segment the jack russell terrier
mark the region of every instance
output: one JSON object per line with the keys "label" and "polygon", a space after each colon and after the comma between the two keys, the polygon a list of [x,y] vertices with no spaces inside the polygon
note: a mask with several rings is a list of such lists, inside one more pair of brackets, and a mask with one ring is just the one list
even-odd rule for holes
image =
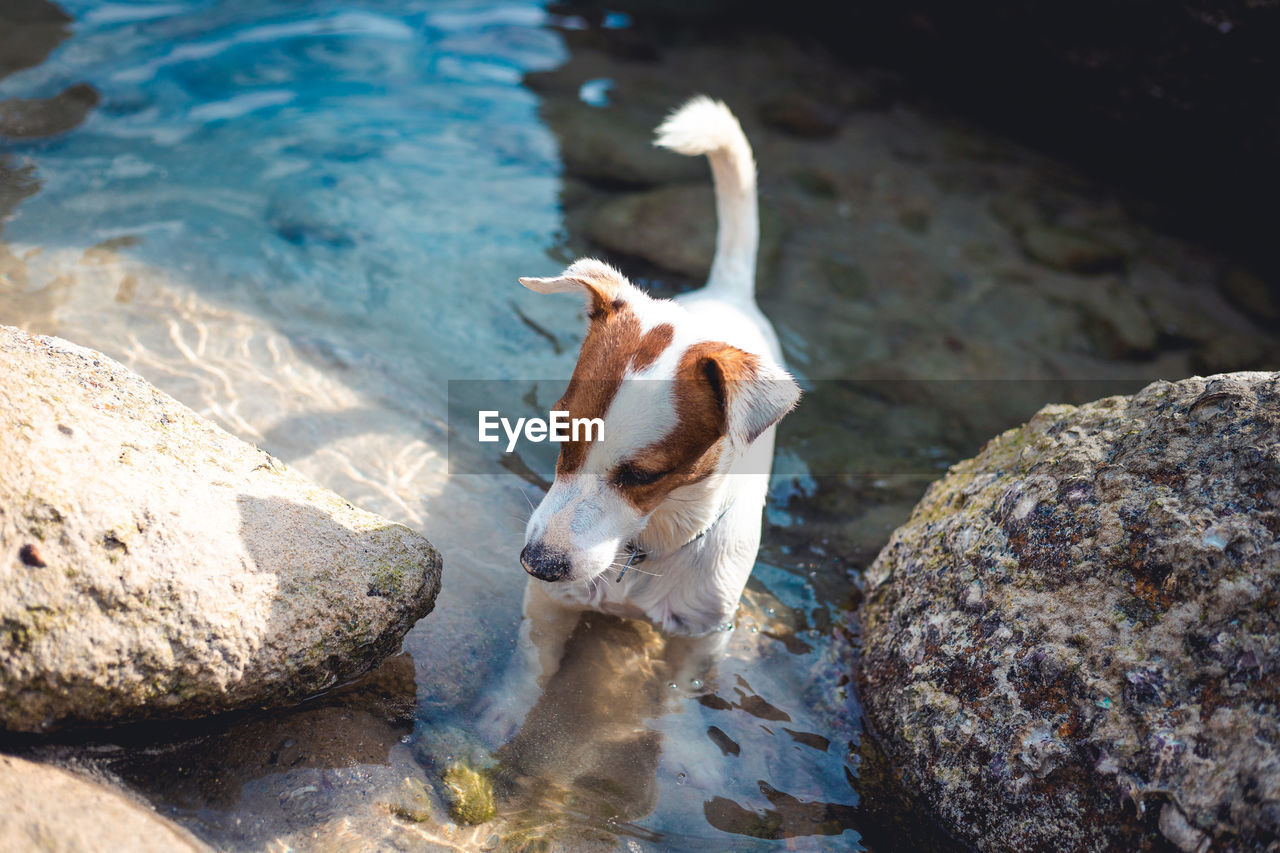
{"label": "jack russell terrier", "polygon": [[529,575],[521,633],[522,652],[497,695],[491,695],[482,728],[498,738],[509,736],[556,668],[581,611],[592,610],[651,622],[668,636],[668,661],[674,644],[687,645],[682,673],[710,666],[721,651],[757,553],[777,422],[797,404],[801,391],[782,365],[777,336],[753,299],[759,227],[753,154],[737,120],[724,104],[698,96],[670,115],[657,131],[656,144],[686,155],[707,155],[713,175],[718,222],[715,256],[706,287],[673,300],[652,299],[609,265],[588,258],[577,261],[555,278],[520,278],[522,285],[539,293],[575,293],[586,298],[590,323],[568,387],[555,408],[577,417],[603,418],[603,436],[594,441],[568,442],[561,448],[553,485],[528,521],[521,563]]}

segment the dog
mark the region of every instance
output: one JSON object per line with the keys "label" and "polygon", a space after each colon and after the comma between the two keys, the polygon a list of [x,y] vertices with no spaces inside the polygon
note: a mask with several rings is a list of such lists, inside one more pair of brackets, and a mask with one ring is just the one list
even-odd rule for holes
{"label": "dog", "polygon": [[754,286],[759,237],[755,165],[751,148],[736,118],[724,104],[699,95],[675,111],[658,127],[655,144],[688,156],[706,155],[712,169],[718,224],[715,254],[706,287],[671,300],[651,298],[610,265],[591,259],[578,260],[554,278],[520,278],[523,286],[542,294],[573,293],[586,298],[589,325],[569,385],[555,408],[579,417],[603,419],[603,436],[561,446],[553,485],[529,518],[520,562],[528,575],[520,642],[523,653],[485,715],[496,737],[510,734],[557,666],[581,612],[594,611],[650,622],[669,638],[667,660],[680,660],[672,677],[692,681],[720,655],[757,553],[777,422],[798,404],[800,388],[784,367],[775,331],[755,303]]}

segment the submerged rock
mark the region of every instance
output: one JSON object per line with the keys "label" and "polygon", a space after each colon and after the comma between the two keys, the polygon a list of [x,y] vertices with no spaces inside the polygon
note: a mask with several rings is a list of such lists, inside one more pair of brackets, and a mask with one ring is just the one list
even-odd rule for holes
{"label": "submerged rock", "polygon": [[[706,279],[712,262],[718,225],[712,186],[707,183],[676,185],[621,195],[602,204],[585,223],[586,234],[593,241],[610,251],[643,259],[660,267],[697,279]],[[775,261],[781,245],[784,227],[778,217],[766,207],[760,209],[760,242],[759,260],[761,269],[768,270]]]}
{"label": "submerged rock", "polygon": [[147,807],[89,779],[58,768],[0,755],[0,850],[105,851],[130,850],[139,853],[197,853],[211,849],[184,830],[166,820]]}
{"label": "submerged rock", "polygon": [[834,135],[840,127],[842,116],[838,108],[802,92],[791,91],[763,100],[759,106],[760,119],[767,125],[792,135],[804,138],[826,138]]}
{"label": "submerged rock", "polygon": [[457,760],[449,765],[442,776],[451,814],[460,823],[475,825],[490,821],[497,815],[492,783],[488,775],[483,771]]}
{"label": "submerged rock", "polygon": [[706,276],[714,253],[717,222],[711,185],[675,185],[642,192],[624,194],[601,205],[586,223],[586,232],[590,239],[611,251],[644,259],[661,267],[696,278]]}
{"label": "submerged rock", "polygon": [[1280,322],[1280,287],[1270,285],[1260,277],[1243,268],[1232,268],[1223,275],[1220,287],[1224,294],[1250,316],[1271,323]]}
{"label": "submerged rock", "polygon": [[647,186],[705,179],[709,170],[703,158],[687,157],[653,145],[654,128],[657,122],[649,117],[637,118],[610,108],[601,109],[565,99],[547,100],[543,107],[544,118],[556,129],[566,174],[586,181],[608,185]]}
{"label": "submerged rock", "polygon": [[1127,261],[1123,250],[1098,237],[1080,230],[1057,225],[1033,224],[1016,231],[1020,246],[1030,259],[1052,269],[1088,275],[1123,270]]}
{"label": "submerged rock", "polygon": [[269,456],[214,426],[106,356],[60,341],[0,326],[0,661],[0,728],[34,732],[74,725],[103,725],[150,718],[193,717],[234,709],[289,704],[365,672],[398,648],[405,631],[431,610],[439,584],[441,558],[425,539],[409,529],[354,507]]}
{"label": "submerged rock", "polygon": [[43,62],[54,49],[71,34],[72,17],[55,3],[48,0],[6,0],[0,7],[0,78]]}
{"label": "submerged rock", "polygon": [[1132,397],[1113,397],[1079,407],[1048,406],[1024,426],[1004,433],[933,486],[870,569],[861,618],[864,649],[859,676],[866,708],[892,756],[948,826],[983,850],[1262,849],[1280,833],[1280,399],[1280,373],[1240,373],[1152,384]]}
{"label": "submerged rock", "polygon": [[79,126],[99,102],[99,94],[93,86],[81,82],[70,87],[53,97],[40,99],[12,98],[0,101],[0,135],[18,138],[45,137],[60,134]]}

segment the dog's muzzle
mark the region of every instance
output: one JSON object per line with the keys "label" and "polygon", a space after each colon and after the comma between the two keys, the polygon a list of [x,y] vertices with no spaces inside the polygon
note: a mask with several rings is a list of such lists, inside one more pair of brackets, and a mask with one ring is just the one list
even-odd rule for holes
{"label": "dog's muzzle", "polygon": [[522,566],[529,575],[544,581],[553,582],[563,580],[570,573],[571,565],[566,554],[552,549],[540,542],[527,544],[521,552],[520,559]]}

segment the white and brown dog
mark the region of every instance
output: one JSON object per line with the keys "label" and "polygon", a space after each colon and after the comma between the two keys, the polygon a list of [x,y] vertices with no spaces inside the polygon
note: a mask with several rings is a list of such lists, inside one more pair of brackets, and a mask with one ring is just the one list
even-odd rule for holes
{"label": "white and brown dog", "polygon": [[[589,325],[569,386],[555,408],[579,417],[604,419],[602,439],[567,443],[561,448],[554,483],[528,522],[521,563],[529,575],[521,642],[525,650],[497,696],[490,696],[490,715],[516,724],[558,664],[567,639],[583,609],[648,620],[672,638],[713,638],[691,642],[699,651],[683,669],[705,666],[718,654],[756,557],[774,444],[774,426],[799,401],[799,387],[783,368],[776,335],[754,300],[758,228],[755,163],[741,126],[725,105],[700,96],[686,103],[658,128],[656,144],[687,155],[706,155],[712,168],[719,222],[716,250],[707,286],[672,301],[651,298],[606,263],[581,259],[555,278],[521,278],[522,285],[540,293],[574,292],[588,299]],[[492,718],[487,727],[498,738],[512,731]]]}

